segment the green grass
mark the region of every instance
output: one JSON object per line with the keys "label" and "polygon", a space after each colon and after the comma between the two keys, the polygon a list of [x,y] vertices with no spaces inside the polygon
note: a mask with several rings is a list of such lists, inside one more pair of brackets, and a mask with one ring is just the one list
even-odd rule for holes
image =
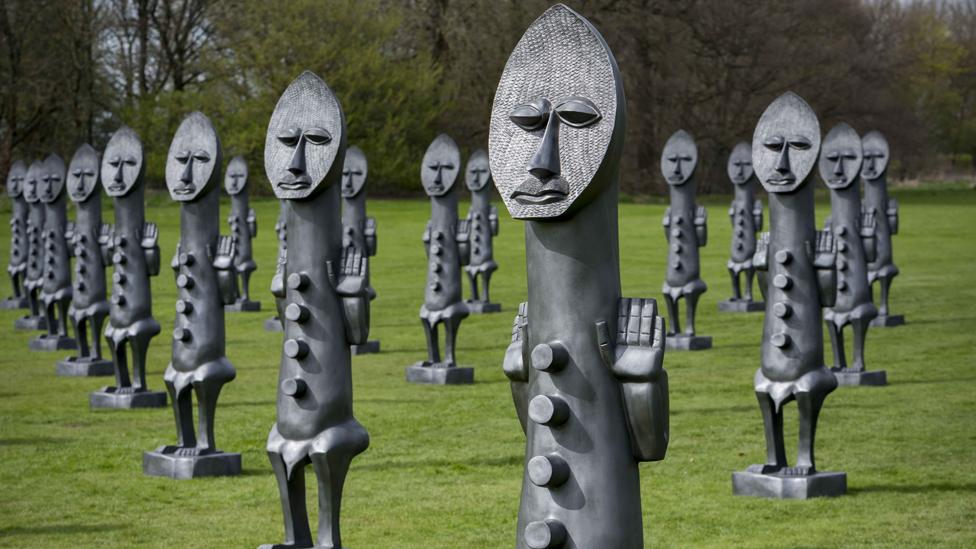
{"label": "green grass", "polygon": [[[732,497],[730,474],[764,457],[761,420],[750,383],[758,362],[761,315],[718,314],[715,302],[728,297],[726,197],[707,199],[711,214],[710,243],[703,251],[704,278],[711,287],[700,302],[700,332],[715,337],[713,351],[667,354],[665,361],[671,380],[671,447],[664,462],[642,465],[644,529],[647,546],[973,546],[976,542],[976,311],[976,192],[899,190],[902,233],[895,238],[895,257],[902,271],[893,288],[892,312],[906,314],[907,326],[869,332],[868,367],[887,369],[891,385],[885,388],[840,388],[827,399],[816,448],[821,469],[847,471],[850,493],[844,498],[786,502]],[[260,227],[255,253],[259,266],[253,286],[266,311],[227,315],[228,356],[238,369],[238,379],[226,386],[219,405],[217,439],[222,449],[243,452],[243,476],[180,482],[142,476],[140,453],[175,440],[171,409],[89,412],[87,395],[108,379],[63,379],[54,376],[55,353],[28,352],[29,334],[11,329],[18,312],[0,312],[0,547],[250,547],[283,539],[277,490],[263,447],[273,421],[280,336],[262,331],[272,303],[267,290],[274,265],[276,202],[256,201]],[[505,306],[503,314],[471,317],[461,326],[459,361],[476,367],[476,385],[464,387],[425,387],[405,384],[403,367],[425,356],[424,340],[418,317],[426,265],[420,239],[428,208],[422,201],[372,201],[370,211],[379,221],[379,254],[372,263],[378,298],[374,303],[372,336],[382,341],[383,354],[354,358],[356,416],[371,433],[371,447],[354,461],[345,489],[342,524],[346,544],[358,548],[504,548],[514,544],[524,444],[500,365],[515,309],[525,294],[522,228],[504,214],[495,254],[500,265],[492,295]],[[660,223],[664,205],[628,204],[620,207],[624,296],[659,296],[666,253]],[[147,217],[159,224],[165,265],[178,238],[178,210],[169,201],[153,199]],[[166,268],[153,282],[156,317],[164,327],[173,325],[175,286]],[[166,328],[150,351],[150,387],[160,390],[170,348]],[[795,441],[796,406],[787,406],[788,440]],[[9,227],[0,222],[0,257],[7,258]],[[828,212],[821,199],[819,219]]]}

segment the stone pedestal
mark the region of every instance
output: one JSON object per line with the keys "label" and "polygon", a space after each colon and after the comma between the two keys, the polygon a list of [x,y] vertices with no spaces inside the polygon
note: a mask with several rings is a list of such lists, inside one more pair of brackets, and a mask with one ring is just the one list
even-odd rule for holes
{"label": "stone pedestal", "polygon": [[873,327],[879,327],[883,328],[888,327],[895,327],[905,324],[904,315],[879,315],[871,321],[870,326]]}
{"label": "stone pedestal", "polygon": [[838,371],[834,370],[833,372],[840,386],[882,386],[887,385],[886,370],[881,370],[856,372],[852,371]]}
{"label": "stone pedestal", "polygon": [[470,384],[474,383],[474,368],[466,367],[449,366],[443,363],[431,363],[426,361],[422,361],[410,366],[406,368],[406,380],[411,383],[439,385]]}
{"label": "stone pedestal", "polygon": [[241,454],[237,453],[218,452],[204,455],[188,456],[181,456],[174,454],[179,447],[173,446],[163,446],[153,451],[144,452],[143,459],[143,471],[146,476],[166,477],[180,480],[212,476],[235,476],[241,474]]}
{"label": "stone pedestal", "polygon": [[352,355],[372,354],[380,352],[380,342],[377,340],[368,340],[365,344],[359,345],[354,344],[350,346],[350,351]]}
{"label": "stone pedestal", "polygon": [[40,331],[47,330],[46,318],[43,316],[26,316],[15,320],[14,326],[16,330],[27,331]]}
{"label": "stone pedestal", "polygon": [[166,392],[143,391],[131,393],[118,393],[116,387],[105,387],[101,390],[90,393],[90,409],[122,409],[167,407],[167,396]]}
{"label": "stone pedestal", "polygon": [[0,301],[0,310],[6,310],[25,309],[29,307],[28,302],[26,296],[18,299],[12,296]]}
{"label": "stone pedestal", "polygon": [[668,335],[666,338],[666,350],[687,351],[705,350],[712,348],[712,340],[711,336],[691,336],[679,334],[674,336]]}
{"label": "stone pedestal", "polygon": [[276,317],[264,320],[264,327],[265,331],[270,332],[283,332],[283,328],[280,319]]}
{"label": "stone pedestal", "polygon": [[261,303],[258,301],[245,300],[241,299],[232,304],[225,305],[225,311],[238,312],[256,312],[261,310]]}
{"label": "stone pedestal", "polygon": [[74,339],[66,336],[43,334],[29,341],[29,348],[33,351],[47,351],[70,350],[77,349],[77,344]]}
{"label": "stone pedestal", "polygon": [[718,302],[718,310],[722,312],[760,312],[765,310],[765,306],[764,302],[728,299],[723,301]]}
{"label": "stone pedestal", "polygon": [[502,308],[500,304],[483,301],[465,300],[471,314],[484,314],[501,312]]}
{"label": "stone pedestal", "polygon": [[69,357],[58,362],[56,372],[58,376],[67,377],[83,377],[110,376],[114,375],[114,366],[112,361],[104,359],[83,358],[75,357]]}
{"label": "stone pedestal", "polygon": [[815,497],[834,497],[846,494],[847,488],[846,472],[819,472],[805,476],[787,476],[776,474],[764,474],[751,471],[755,468],[761,468],[761,466],[752,466],[749,470],[732,473],[733,494],[740,496],[749,496],[779,499],[807,499]]}

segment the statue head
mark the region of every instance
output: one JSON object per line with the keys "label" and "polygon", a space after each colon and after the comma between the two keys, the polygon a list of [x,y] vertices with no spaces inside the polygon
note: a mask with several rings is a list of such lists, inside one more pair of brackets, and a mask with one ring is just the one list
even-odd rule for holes
{"label": "statue head", "polygon": [[10,198],[16,198],[22,196],[24,189],[24,185],[27,172],[27,165],[21,160],[16,160],[11,166],[8,172],[7,179],[7,193]]}
{"label": "statue head", "polygon": [[478,149],[471,154],[466,165],[465,176],[465,181],[469,190],[473,192],[482,190],[488,184],[491,179],[491,175],[487,153],[483,149]]}
{"label": "statue head", "polygon": [[76,151],[70,162],[67,173],[68,180],[67,184],[69,198],[75,202],[83,202],[89,198],[98,184],[100,161],[98,153],[91,145],[83,144]]}
{"label": "statue head", "polygon": [[63,193],[65,185],[65,177],[66,169],[64,161],[59,155],[52,153],[45,158],[40,175],[37,193],[40,200],[45,203],[51,203],[58,199]]}
{"label": "statue head", "polygon": [[584,18],[566,6],[558,4],[551,7],[528,28],[508,59],[495,95],[490,125],[489,150],[491,174],[506,206],[513,218],[528,219],[555,218],[578,210],[616,181],[625,128],[625,101],[621,78],[613,55],[600,33]]}
{"label": "statue head", "polygon": [[235,156],[228,163],[225,175],[225,186],[226,192],[230,195],[236,195],[246,188],[248,176],[248,170],[246,160],[241,156]]}
{"label": "statue head", "polygon": [[678,186],[687,182],[693,174],[696,167],[698,158],[697,147],[693,137],[687,132],[683,130],[678,130],[667,141],[662,151],[661,160],[661,167],[662,173],[669,185]]}
{"label": "statue head", "polygon": [[421,173],[421,179],[425,192],[431,197],[436,197],[448,194],[456,181],[460,168],[460,154],[459,149],[455,141],[445,134],[439,134],[429,146],[422,160]]}
{"label": "statue head", "polygon": [[792,92],[786,92],[770,104],[761,116],[754,133],[752,147],[753,167],[758,178],[768,193],[789,193],[799,188],[810,174],[818,156],[821,141],[819,123],[813,110],[802,98]]}
{"label": "statue head", "polygon": [[818,166],[821,177],[828,187],[832,189],[842,189],[848,187],[856,179],[861,168],[862,156],[861,139],[853,128],[845,123],[840,123],[832,128],[824,138],[821,149]]}
{"label": "statue head", "polygon": [[885,174],[887,169],[890,155],[888,142],[880,132],[875,130],[869,132],[863,136],[861,142],[863,153],[863,161],[861,167],[861,175],[864,180],[873,180],[879,178]]}
{"label": "statue head", "polygon": [[727,165],[727,173],[731,181],[736,185],[744,185],[751,179],[754,174],[752,163],[752,146],[747,142],[743,141],[736,144],[730,154]]}
{"label": "statue head", "polygon": [[166,162],[165,173],[166,183],[173,201],[190,202],[209,191],[216,185],[220,175],[221,159],[221,147],[215,130],[209,119],[200,112],[193,112],[185,117],[178,128],[171,143]]}
{"label": "statue head", "polygon": [[[345,122],[343,112],[336,96],[321,78],[309,71],[305,71],[289,85],[279,100],[271,117],[266,136],[264,160],[266,174],[278,199],[305,199],[313,196],[330,185],[338,183],[345,146]],[[339,166],[334,168],[337,157]]]}
{"label": "statue head", "polygon": [[112,135],[103,153],[100,172],[101,182],[108,195],[114,197],[120,197],[129,193],[142,178],[145,170],[144,163],[143,146],[138,136],[131,128],[123,126]]}
{"label": "statue head", "polygon": [[342,196],[348,198],[356,197],[363,188],[367,179],[368,171],[368,163],[365,155],[359,147],[351,146],[346,151],[342,176]]}
{"label": "statue head", "polygon": [[43,161],[35,160],[30,165],[25,174],[23,185],[23,195],[26,202],[31,203],[35,203],[39,202],[39,195],[41,183],[41,179],[43,171]]}

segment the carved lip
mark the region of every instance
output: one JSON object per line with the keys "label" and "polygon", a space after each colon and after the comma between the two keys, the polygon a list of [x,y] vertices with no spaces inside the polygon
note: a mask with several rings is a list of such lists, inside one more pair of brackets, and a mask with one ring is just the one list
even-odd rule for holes
{"label": "carved lip", "polygon": [[783,186],[790,185],[796,182],[796,177],[792,173],[780,176],[771,178],[767,180],[767,184],[772,185],[778,185]]}
{"label": "carved lip", "polygon": [[284,190],[291,191],[307,189],[311,186],[311,180],[307,174],[303,174],[296,176],[289,174],[277,183],[278,187]]}
{"label": "carved lip", "polygon": [[114,182],[107,187],[107,190],[115,192],[116,191],[121,191],[125,190],[125,186],[124,182]]}
{"label": "carved lip", "polygon": [[193,194],[196,190],[196,186],[192,183],[186,183],[182,185],[174,188],[173,192],[178,195],[188,195]]}
{"label": "carved lip", "polygon": [[843,177],[836,177],[830,178],[826,181],[831,185],[838,186],[844,185],[848,182],[847,178],[842,176]]}
{"label": "carved lip", "polygon": [[682,174],[673,174],[667,177],[668,181],[675,183],[679,183],[683,181],[686,177]]}
{"label": "carved lip", "polygon": [[530,205],[539,205],[555,203],[565,199],[568,195],[568,185],[562,178],[553,178],[543,183],[539,180],[535,178],[527,178],[510,194],[510,198],[521,204]]}
{"label": "carved lip", "polygon": [[863,169],[862,172],[863,177],[868,178],[873,178],[877,176],[877,174],[876,170],[872,169]]}

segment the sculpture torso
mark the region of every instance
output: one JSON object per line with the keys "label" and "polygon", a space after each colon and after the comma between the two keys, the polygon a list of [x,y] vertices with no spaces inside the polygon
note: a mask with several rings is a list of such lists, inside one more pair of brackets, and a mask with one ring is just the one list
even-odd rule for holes
{"label": "sculpture torso", "polygon": [[45,256],[45,250],[42,244],[46,208],[40,201],[36,200],[28,203],[28,215],[26,228],[27,238],[26,242],[28,258],[25,279],[27,286],[38,287],[42,284]]}
{"label": "sculpture torso", "polygon": [[731,260],[736,263],[743,263],[751,260],[756,250],[756,229],[752,211],[755,203],[754,183],[751,179],[740,185],[734,185],[735,196],[731,205],[731,218],[733,227],[730,251]]}
{"label": "sculpture torso", "polygon": [[864,179],[864,210],[874,214],[876,225],[876,251],[875,260],[867,265],[869,272],[875,272],[887,266],[893,266],[892,232],[887,215],[888,203],[886,172],[875,179]]}
{"label": "sculpture torso", "polygon": [[7,270],[14,271],[24,268],[29,251],[29,246],[26,232],[29,208],[27,203],[22,196],[12,197],[12,213],[10,221],[11,231],[11,240],[10,259]]}
{"label": "sculpture torso", "polygon": [[490,190],[487,185],[483,188],[472,192],[472,201],[469,213],[470,226],[469,231],[469,236],[471,248],[469,266],[474,267],[493,261],[493,254],[492,231],[490,221],[491,208],[490,199]]}
{"label": "sculpture torso", "polygon": [[68,297],[70,297],[71,278],[70,273],[70,262],[65,233],[67,221],[65,194],[62,190],[59,197],[51,202],[43,204],[45,210],[43,236],[45,254],[42,292],[51,299],[59,299],[66,289],[68,291]]}
{"label": "sculpture torso", "polygon": [[867,267],[864,249],[860,234],[862,215],[860,197],[857,180],[844,189],[831,189],[831,232],[837,244],[837,254],[838,288],[835,304],[830,309],[840,312],[852,311],[855,307],[872,302],[870,288],[867,281]]}
{"label": "sculpture torso", "polygon": [[99,240],[102,222],[101,213],[101,198],[97,189],[86,200],[76,203],[76,216],[74,237],[75,281],[72,305],[74,309],[79,310],[106,301],[106,284],[104,267]]}
{"label": "sculpture torso", "polygon": [[115,328],[126,328],[141,320],[152,318],[152,306],[148,266],[141,245],[145,223],[144,212],[144,187],[139,183],[126,195],[113,198],[115,214],[114,237],[112,245],[113,280],[114,284],[110,316],[110,325]]}
{"label": "sculpture torso", "polygon": [[694,223],[696,210],[694,180],[679,186],[670,186],[670,230],[668,267],[666,279],[666,284],[673,288],[681,288],[687,284],[699,279],[699,245]]}
{"label": "sculpture torso", "polygon": [[239,268],[245,266],[248,262],[252,260],[252,249],[251,234],[247,222],[250,209],[248,192],[246,188],[231,196],[231,212],[229,220],[232,235],[236,245],[236,253],[234,261],[234,265]]}
{"label": "sculpture torso", "polygon": [[452,188],[446,195],[431,197],[430,241],[429,251],[427,285],[425,291],[425,306],[428,311],[438,311],[462,300],[461,291],[461,265],[459,248],[456,238],[458,219],[458,211],[456,189]]}

